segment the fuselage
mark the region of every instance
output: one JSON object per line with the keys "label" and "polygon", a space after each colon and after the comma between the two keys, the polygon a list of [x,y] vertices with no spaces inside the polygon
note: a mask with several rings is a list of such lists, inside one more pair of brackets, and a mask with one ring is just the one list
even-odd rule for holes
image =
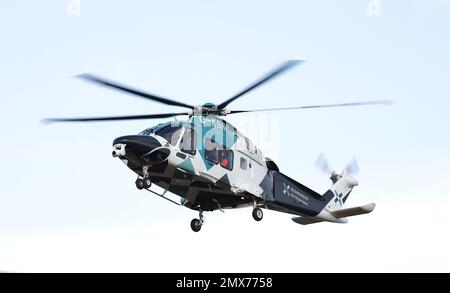
{"label": "fuselage", "polygon": [[329,212],[341,208],[352,188],[345,187],[342,180],[336,186],[342,189],[332,189],[321,195],[279,172],[278,168],[274,162],[264,157],[263,153],[245,136],[225,120],[212,116],[194,116],[186,121],[175,121],[158,125],[143,131],[137,135],[119,137],[113,141],[113,155],[119,158],[140,177],[150,179],[152,183],[180,197],[180,204],[195,210],[210,211],[256,205],[283,212],[310,217],[321,217],[328,221],[334,219]]}

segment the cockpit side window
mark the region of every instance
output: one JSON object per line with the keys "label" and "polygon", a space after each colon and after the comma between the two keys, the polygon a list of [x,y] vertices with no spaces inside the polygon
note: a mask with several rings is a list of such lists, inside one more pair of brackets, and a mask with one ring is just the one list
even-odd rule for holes
{"label": "cockpit side window", "polygon": [[212,163],[217,164],[218,164],[219,160],[219,156],[218,151],[223,148],[221,148],[220,145],[210,139],[207,138],[205,141],[205,158]]}
{"label": "cockpit side window", "polygon": [[180,143],[180,150],[191,155],[195,155],[196,153],[196,142],[197,138],[195,130],[194,130],[190,128],[186,128]]}
{"label": "cockpit side window", "polygon": [[177,126],[169,125],[157,131],[155,134],[162,137],[174,146],[177,144],[180,137],[182,131],[182,127],[181,126]]}

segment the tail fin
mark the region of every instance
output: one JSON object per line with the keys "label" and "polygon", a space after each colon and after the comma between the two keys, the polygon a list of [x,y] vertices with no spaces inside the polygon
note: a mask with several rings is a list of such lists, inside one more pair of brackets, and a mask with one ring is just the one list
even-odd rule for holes
{"label": "tail fin", "polygon": [[353,159],[347,166],[340,174],[333,170],[328,162],[325,158],[321,152],[316,162],[316,167],[329,176],[330,180],[332,181],[333,185],[329,191],[322,196],[326,199],[332,199],[327,205],[329,211],[342,209],[350,194],[354,187],[359,185],[357,180],[350,175],[356,174],[360,171],[356,159]]}
{"label": "tail fin", "polygon": [[346,174],[344,171],[341,175],[337,175],[336,181],[333,185],[330,190],[334,195],[333,199],[329,202],[329,210],[337,210],[342,209],[354,187],[359,185],[359,183],[356,179],[351,176]]}

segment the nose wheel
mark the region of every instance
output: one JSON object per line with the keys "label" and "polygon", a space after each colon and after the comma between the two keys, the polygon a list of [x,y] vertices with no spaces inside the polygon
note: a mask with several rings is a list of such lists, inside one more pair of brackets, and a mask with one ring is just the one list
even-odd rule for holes
{"label": "nose wheel", "polygon": [[263,218],[263,211],[259,208],[258,207],[253,209],[252,215],[255,221],[259,221],[258,222],[262,220]]}
{"label": "nose wheel", "polygon": [[201,229],[204,222],[203,212],[201,210],[199,213],[199,219],[194,219],[192,220],[190,226],[191,224],[191,229],[195,232],[199,232]]}

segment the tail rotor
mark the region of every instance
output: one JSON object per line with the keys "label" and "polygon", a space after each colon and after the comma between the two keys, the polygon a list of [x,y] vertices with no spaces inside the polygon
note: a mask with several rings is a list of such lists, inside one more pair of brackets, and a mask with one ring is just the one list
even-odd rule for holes
{"label": "tail rotor", "polygon": [[328,176],[333,183],[334,184],[345,174],[353,176],[358,174],[359,172],[359,167],[356,158],[353,158],[352,160],[347,166],[340,174],[336,172],[333,168],[331,168],[329,163],[327,159],[325,157],[323,153],[320,153],[316,161],[315,166],[322,172]]}

